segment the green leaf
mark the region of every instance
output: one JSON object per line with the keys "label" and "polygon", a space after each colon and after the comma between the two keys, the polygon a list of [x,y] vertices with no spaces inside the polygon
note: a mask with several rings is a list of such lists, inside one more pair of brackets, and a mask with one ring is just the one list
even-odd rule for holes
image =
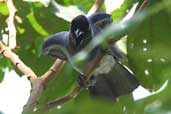
{"label": "green leaf", "polygon": [[[171,59],[171,54],[170,52],[169,54],[171,38],[170,40],[171,32],[171,26],[170,15],[166,9],[163,10],[159,12],[158,12],[154,15],[143,21],[139,27],[130,34],[128,36],[128,47],[127,45],[128,51],[128,56],[129,64],[131,68],[140,81],[143,86],[151,90],[151,91],[159,89],[166,79],[168,79],[169,74],[168,69],[171,68],[171,64],[170,57]],[[168,74],[168,77],[163,75]],[[154,2],[150,3],[153,4],[153,3]]]}
{"label": "green leaf", "polygon": [[34,16],[33,12],[31,12],[31,13],[27,15],[28,20],[32,25],[32,26],[35,30],[36,32],[43,36],[48,36],[49,35],[47,31],[44,29],[43,28],[39,23]]}

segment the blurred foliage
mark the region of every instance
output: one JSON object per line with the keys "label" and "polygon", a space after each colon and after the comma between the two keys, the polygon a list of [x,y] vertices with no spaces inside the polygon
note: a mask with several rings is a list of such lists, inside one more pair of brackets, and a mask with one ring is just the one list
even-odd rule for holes
{"label": "blurred foliage", "polygon": [[6,16],[8,16],[9,12],[7,8],[7,4],[1,3],[0,4],[0,14]]}
{"label": "blurred foliage", "polygon": [[[170,79],[171,71],[171,61],[170,63],[171,53],[170,55],[169,50],[171,31],[171,25],[170,21],[171,15],[171,9],[168,7],[156,13],[149,17],[145,20],[135,29],[130,33],[128,35],[127,50],[128,48],[128,59],[129,65],[140,81],[143,86],[153,91],[158,89],[168,79]],[[53,64],[54,60],[48,57],[40,55],[40,51],[41,45],[45,38],[52,34],[62,31],[68,31],[69,23],[62,19],[54,15],[51,5],[48,7],[43,6],[40,2],[32,2],[15,1],[15,6],[18,10],[17,14],[21,21],[15,20],[15,25],[17,29],[17,48],[15,51],[23,61],[27,65],[34,70],[37,75],[40,76],[46,72],[49,67]],[[138,101],[133,100],[132,96],[125,96],[121,97],[116,103],[112,103],[107,101],[100,100],[89,95],[88,91],[86,89],[82,90],[80,94],[74,99],[64,104],[65,105],[58,106],[51,110],[48,114],[85,114],[87,113],[92,114],[96,113],[101,114],[107,113],[108,114],[158,114],[171,113],[171,103],[170,105],[171,97],[170,90],[171,86],[170,81],[164,91]],[[39,106],[46,104],[48,102],[67,94],[75,87],[78,74],[75,72],[70,64],[66,64],[62,70],[59,75],[49,82],[41,97],[39,101]],[[141,4],[143,0],[125,0],[121,7],[112,12],[112,16],[115,23],[116,22],[123,18],[131,8],[135,2],[139,2]],[[80,8],[86,12],[89,10],[95,1],[89,0],[55,0],[60,4],[65,6],[76,5]],[[8,10],[6,4],[0,2],[0,29],[1,33],[0,37],[1,41],[3,32],[7,26],[5,21],[8,16]],[[3,69],[7,67],[10,68],[15,68],[12,64],[8,59],[4,58],[0,54],[0,81],[3,77]],[[152,0],[150,7],[154,4],[158,3],[165,0]],[[104,11],[104,7],[102,10]]]}
{"label": "blurred foliage", "polygon": [[[168,79],[170,74],[168,72],[171,67],[171,60],[170,62],[171,54],[167,52],[169,52],[170,43],[171,29],[170,30],[171,24],[170,19],[170,13],[166,10],[168,9],[165,9],[161,11],[143,21],[140,26],[130,34],[129,33],[128,40],[128,58],[130,66],[140,81],[143,86],[152,91],[159,89],[166,79]],[[152,1],[151,5],[152,4],[157,1]]]}

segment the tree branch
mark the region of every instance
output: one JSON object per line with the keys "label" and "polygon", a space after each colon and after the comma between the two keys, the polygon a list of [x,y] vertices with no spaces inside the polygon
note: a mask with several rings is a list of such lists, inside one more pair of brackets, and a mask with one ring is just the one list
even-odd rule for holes
{"label": "tree branch", "polygon": [[29,98],[26,104],[23,109],[23,112],[32,112],[37,104],[40,97],[44,89],[44,84],[43,80],[39,77],[38,77],[33,80],[31,80],[32,84],[32,89],[31,89]]}
{"label": "tree branch", "polygon": [[41,77],[44,81],[45,84],[55,76],[63,67],[65,63],[66,62],[60,59],[57,59],[55,62],[46,73],[42,76]]}
{"label": "tree branch", "polygon": [[0,48],[2,55],[11,60],[14,65],[24,74],[28,76],[28,78],[33,79],[35,79],[37,77],[35,73],[27,66],[26,66],[18,56],[17,54],[16,56],[16,54],[12,52],[10,48],[5,46],[1,41],[0,43]]}
{"label": "tree branch", "polygon": [[9,12],[9,16],[6,20],[7,26],[8,24],[9,34],[9,46],[12,50],[13,49],[16,47],[16,30],[14,22],[15,15],[17,11],[13,3],[13,0],[5,0],[7,4]]}
{"label": "tree branch", "polygon": [[[12,63],[24,74],[30,79],[32,86],[32,88],[28,102],[29,105],[30,102],[29,101],[35,102],[36,104],[37,100],[36,97],[41,94],[43,86],[43,82],[38,78],[37,77],[35,73],[27,66],[24,64],[16,54],[12,52],[10,48],[5,46],[1,41],[0,43],[0,49],[3,56],[11,60]],[[33,102],[32,104],[34,104]]]}
{"label": "tree branch", "polygon": [[47,104],[49,105],[47,106],[49,110],[50,109],[56,106],[64,103],[67,102],[72,99],[78,95],[81,89],[80,85],[79,87],[78,85],[77,88],[76,86],[74,90],[73,88],[73,91],[69,94],[65,96],[64,96],[61,98],[53,101]]}
{"label": "tree branch", "polygon": [[104,0],[96,0],[95,4],[92,6],[88,13],[88,15],[90,15],[94,13],[99,11],[102,6],[104,2]]}

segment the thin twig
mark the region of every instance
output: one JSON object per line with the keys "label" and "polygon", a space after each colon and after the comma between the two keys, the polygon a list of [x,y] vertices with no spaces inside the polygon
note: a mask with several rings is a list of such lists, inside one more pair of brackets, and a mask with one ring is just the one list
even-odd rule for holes
{"label": "thin twig", "polygon": [[73,91],[69,94],[61,98],[56,100],[49,103],[48,104],[48,109],[49,109],[56,106],[64,103],[67,102],[72,99],[78,95],[81,89],[81,88],[82,87],[78,86],[74,89],[73,90]]}
{"label": "thin twig", "polygon": [[9,12],[9,16],[6,20],[7,26],[8,24],[9,34],[9,48],[14,49],[16,46],[16,30],[14,22],[15,16],[15,15],[17,11],[13,3],[13,0],[6,0],[6,1],[8,8]]}
{"label": "thin twig", "polygon": [[92,6],[87,15],[90,15],[94,13],[99,11],[102,6],[104,2],[104,0],[96,0],[95,4]]}

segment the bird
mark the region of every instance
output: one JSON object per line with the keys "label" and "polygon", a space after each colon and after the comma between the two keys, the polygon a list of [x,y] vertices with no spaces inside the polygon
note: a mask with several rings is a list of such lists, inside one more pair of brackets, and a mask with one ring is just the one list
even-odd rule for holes
{"label": "bird", "polygon": [[[96,96],[98,96],[107,99],[111,99],[116,100],[119,96],[131,94],[131,92],[135,90],[140,84],[139,82],[131,72],[125,67],[117,61],[116,57],[113,56],[113,54],[108,53],[107,49],[103,50],[100,46],[96,46],[88,55],[84,63],[74,66],[74,69],[78,72],[79,72],[81,78],[78,79],[84,79],[84,77],[86,70],[91,64],[99,54],[104,54],[103,58],[102,59],[95,69],[90,80],[91,83],[88,85],[88,89],[91,95]],[[74,18],[71,22],[70,26],[69,31],[65,31],[52,35],[45,40],[42,45],[42,51],[41,51],[43,55],[48,55],[52,57],[59,58],[67,61],[76,54],[86,47],[89,42],[97,35],[103,31],[106,27],[112,23],[112,18],[110,14],[108,14],[101,12],[97,12],[87,17],[87,16],[83,15],[80,15]],[[114,48],[113,46],[108,48],[110,49]]]}

